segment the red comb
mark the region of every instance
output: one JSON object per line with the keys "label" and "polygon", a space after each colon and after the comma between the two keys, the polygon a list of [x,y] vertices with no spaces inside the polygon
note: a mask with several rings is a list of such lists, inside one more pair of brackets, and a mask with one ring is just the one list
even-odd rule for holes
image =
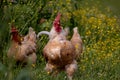
{"label": "red comb", "polygon": [[53,23],[54,26],[56,31],[59,32],[61,31],[60,20],[61,14],[59,12],[55,19]]}
{"label": "red comb", "polygon": [[61,14],[59,12],[54,21],[55,22],[60,22],[60,20]]}

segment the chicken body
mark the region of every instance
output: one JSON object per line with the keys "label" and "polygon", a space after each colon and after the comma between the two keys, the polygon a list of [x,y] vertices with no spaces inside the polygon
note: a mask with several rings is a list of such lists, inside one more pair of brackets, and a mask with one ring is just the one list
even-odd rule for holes
{"label": "chicken body", "polygon": [[74,48],[70,41],[64,39],[64,37],[63,37],[59,35],[60,36],[58,36],[54,39],[49,41],[48,43],[43,50],[44,54],[45,55],[47,59],[46,60],[54,64],[58,64],[57,65],[59,64],[60,65],[64,64],[63,65],[69,64],[67,63],[71,63],[74,58],[73,55],[74,57]]}
{"label": "chicken body", "polygon": [[78,28],[76,26],[73,30],[74,33],[71,39],[71,42],[75,48],[75,57],[77,60],[80,56],[83,50],[83,45],[82,40],[79,33],[78,32]]}
{"label": "chicken body", "polygon": [[[24,40],[19,43],[15,40],[14,39],[14,38],[13,39],[12,41],[9,49],[7,55],[9,58],[14,58],[16,62],[17,61],[23,63],[28,63],[28,61],[31,63],[35,63],[37,58],[35,51],[36,53],[36,37],[35,30],[34,32],[32,28],[29,28],[29,32],[28,35],[27,35],[22,39]],[[15,37],[17,36],[15,36],[11,35],[13,36],[11,37]],[[17,33],[12,33],[15,34]],[[18,36],[20,35],[16,35]]]}
{"label": "chicken body", "polygon": [[64,70],[65,70],[67,74],[69,79],[71,80],[73,75],[77,68],[77,62],[76,62],[74,54],[75,54],[75,49],[71,42],[65,39],[65,36],[60,34],[61,35],[57,35],[53,40],[50,40],[44,48],[43,51],[46,61],[47,61],[46,68],[45,68],[47,72],[51,72],[50,73],[54,71],[55,70],[59,70],[57,71]]}

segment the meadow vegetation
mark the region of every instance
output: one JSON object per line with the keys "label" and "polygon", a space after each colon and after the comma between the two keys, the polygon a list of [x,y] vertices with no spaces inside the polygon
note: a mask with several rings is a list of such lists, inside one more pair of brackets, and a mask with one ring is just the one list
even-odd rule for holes
{"label": "meadow vegetation", "polygon": [[73,80],[119,80],[120,78],[120,21],[119,16],[114,14],[109,6],[105,5],[103,5],[104,1],[86,0],[35,0],[37,1],[31,0],[16,0],[16,2],[10,2],[10,0],[1,0],[0,5],[0,58],[0,80],[66,80],[66,75],[63,71],[56,77],[52,77],[49,75],[44,71],[45,63],[46,63],[42,55],[42,50],[43,48],[46,44],[48,40],[48,36],[44,35],[42,35],[39,40],[38,38],[37,45],[38,45],[37,50],[37,60],[36,65],[32,65],[32,66],[28,64],[26,67],[16,66],[14,61],[12,60],[8,60],[7,56],[6,56],[8,48],[9,48],[11,38],[10,36],[10,32],[11,24],[14,23],[14,24],[19,31],[20,35],[26,35],[29,27],[33,27],[36,32],[37,33],[43,30],[50,30],[52,26],[52,23],[58,11],[62,14],[61,21],[61,25],[64,27],[68,27],[70,28],[70,32],[68,38],[69,39],[70,39],[73,33],[72,29],[77,26],[79,30],[79,32],[83,41],[83,45],[84,49],[80,59],[78,61],[78,69],[75,75]]}

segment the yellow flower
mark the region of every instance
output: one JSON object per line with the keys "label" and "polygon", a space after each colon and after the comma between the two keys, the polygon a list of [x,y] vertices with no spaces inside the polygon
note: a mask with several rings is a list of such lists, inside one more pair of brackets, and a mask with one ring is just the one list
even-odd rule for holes
{"label": "yellow flower", "polygon": [[90,35],[91,33],[90,29],[89,31],[86,32],[86,35]]}
{"label": "yellow flower", "polygon": [[9,3],[9,5],[12,5],[12,3]]}
{"label": "yellow flower", "polygon": [[106,56],[109,57],[113,56],[112,55],[112,53],[110,53]]}
{"label": "yellow flower", "polygon": [[85,66],[82,66],[82,70],[85,71]]}
{"label": "yellow flower", "polygon": [[95,21],[95,17],[90,17],[88,21],[89,23],[93,23]]}
{"label": "yellow flower", "polygon": [[48,70],[47,74],[49,75],[50,73]]}
{"label": "yellow flower", "polygon": [[99,18],[98,21],[98,26],[102,24],[102,22]]}
{"label": "yellow flower", "polygon": [[94,64],[93,60],[92,63],[93,64]]}
{"label": "yellow flower", "polygon": [[78,49],[78,44],[77,45],[76,43],[75,48]]}
{"label": "yellow flower", "polygon": [[35,64],[32,64],[33,69],[35,66]]}

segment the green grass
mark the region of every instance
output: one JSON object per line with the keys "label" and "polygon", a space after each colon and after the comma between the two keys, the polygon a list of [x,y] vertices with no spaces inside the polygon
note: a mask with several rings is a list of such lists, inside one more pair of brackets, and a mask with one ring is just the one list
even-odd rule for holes
{"label": "green grass", "polygon": [[[44,35],[43,34],[37,42],[37,46],[38,44],[36,55],[37,53],[37,59],[36,66],[33,68],[29,63],[26,67],[16,66],[13,60],[8,60],[7,56],[6,56],[8,48],[9,48],[11,36],[10,38],[10,27],[13,22],[19,31],[21,35],[23,35],[27,34],[28,30],[28,29],[31,25],[38,34],[39,31],[46,30],[50,30],[52,26],[52,22],[57,12],[61,12],[62,14],[61,21],[61,25],[64,27],[70,27],[70,33],[68,37],[70,39],[73,33],[72,29],[77,26],[79,30],[80,35],[82,36],[83,44],[84,49],[80,59],[78,61],[78,69],[74,76],[73,80],[120,80],[120,29],[119,8],[115,8],[119,5],[112,4],[112,0],[104,2],[103,0],[96,1],[94,0],[83,0],[79,1],[75,0],[61,0],[57,1],[53,0],[52,1],[48,0],[36,0],[38,1],[29,0],[21,1],[23,0],[18,0],[18,3],[13,4],[4,0],[3,1],[3,2],[0,6],[0,59],[0,80],[67,80],[66,75],[66,73],[62,71],[63,72],[59,73],[57,77],[53,77],[47,74],[47,73],[44,69],[46,63],[42,55],[42,50],[43,48],[46,44],[48,40],[48,36]],[[39,23],[39,22],[41,18],[45,18],[47,20],[43,23]]]}

